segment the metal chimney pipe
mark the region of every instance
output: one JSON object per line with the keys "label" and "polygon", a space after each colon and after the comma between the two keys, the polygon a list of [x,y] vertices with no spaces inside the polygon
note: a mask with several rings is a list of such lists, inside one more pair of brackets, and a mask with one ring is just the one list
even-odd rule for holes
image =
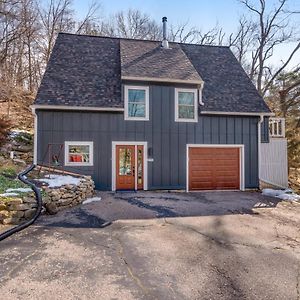
{"label": "metal chimney pipe", "polygon": [[162,47],[165,48],[169,48],[169,44],[167,38],[167,17],[163,17],[162,19],[163,25],[163,34]]}

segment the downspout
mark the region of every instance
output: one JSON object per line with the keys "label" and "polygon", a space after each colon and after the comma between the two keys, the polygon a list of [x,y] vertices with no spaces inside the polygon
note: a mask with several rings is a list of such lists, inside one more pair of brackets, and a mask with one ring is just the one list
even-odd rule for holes
{"label": "downspout", "polygon": [[34,107],[32,107],[32,113],[34,116],[34,143],[33,164],[37,165],[37,133],[38,121],[38,117],[36,113],[36,111]]}
{"label": "downspout", "polygon": [[258,122],[258,174],[259,184],[260,186],[261,174],[261,170],[260,172],[261,168],[261,124],[262,124],[264,120],[264,116],[262,115],[260,115],[260,118]]}
{"label": "downspout", "polygon": [[203,107],[204,103],[202,99],[202,92],[204,85],[204,81],[199,87],[198,89],[199,93],[198,92],[199,98],[199,102],[198,100],[200,106],[201,104]]}

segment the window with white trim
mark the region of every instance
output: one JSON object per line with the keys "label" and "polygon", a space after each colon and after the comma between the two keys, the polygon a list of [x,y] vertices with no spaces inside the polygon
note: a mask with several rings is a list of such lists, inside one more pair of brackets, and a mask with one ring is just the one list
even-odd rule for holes
{"label": "window with white trim", "polygon": [[176,88],[175,91],[175,121],[180,122],[197,122],[198,118],[198,114],[197,93],[197,89],[182,89]]}
{"label": "window with white trim", "polygon": [[127,85],[129,86],[125,86],[125,99],[124,103],[125,109],[125,120],[141,120],[141,121],[145,120],[149,120],[149,87],[145,86],[131,86]]}
{"label": "window with white trim", "polygon": [[65,165],[68,166],[92,166],[93,164],[93,142],[82,142],[70,141],[66,141],[65,144]]}

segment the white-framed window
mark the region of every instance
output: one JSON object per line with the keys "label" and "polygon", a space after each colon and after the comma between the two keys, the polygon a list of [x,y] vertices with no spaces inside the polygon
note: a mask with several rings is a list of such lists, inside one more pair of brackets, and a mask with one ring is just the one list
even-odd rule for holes
{"label": "white-framed window", "polygon": [[68,166],[92,166],[93,164],[93,142],[70,141],[69,141],[65,141],[65,165]]}
{"label": "white-framed window", "polygon": [[142,121],[149,120],[149,87],[145,86],[134,86],[126,85],[125,88],[125,99],[124,103],[125,111],[125,120],[134,120],[138,121],[140,120]]}
{"label": "white-framed window", "polygon": [[175,88],[175,121],[178,122],[197,122],[198,120],[198,108],[197,93],[197,89]]}

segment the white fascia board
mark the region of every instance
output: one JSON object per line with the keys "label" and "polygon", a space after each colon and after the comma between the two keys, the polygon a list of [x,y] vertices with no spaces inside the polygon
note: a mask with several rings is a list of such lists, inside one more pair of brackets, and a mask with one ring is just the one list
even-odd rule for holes
{"label": "white fascia board", "polygon": [[122,80],[139,81],[158,82],[176,83],[193,84],[201,85],[203,84],[203,80],[184,80],[180,79],[164,78],[145,77],[138,77],[126,76],[122,76],[121,78]]}
{"label": "white fascia board", "polygon": [[77,106],[58,105],[32,105],[31,108],[32,110],[36,109],[57,110],[70,110],[89,111],[124,111],[124,108],[105,107],[95,107]]}

